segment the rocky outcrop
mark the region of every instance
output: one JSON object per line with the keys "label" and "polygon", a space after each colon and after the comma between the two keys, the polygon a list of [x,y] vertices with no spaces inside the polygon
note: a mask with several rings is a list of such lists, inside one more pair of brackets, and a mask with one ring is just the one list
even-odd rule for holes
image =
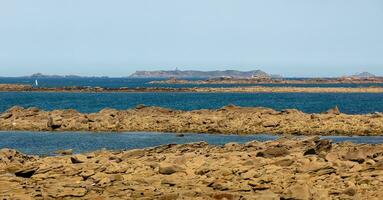
{"label": "rocky outcrop", "polygon": [[[183,88],[161,87],[143,87],[129,88],[125,87],[117,88],[89,87],[78,86],[64,87],[54,88],[34,87],[27,85],[14,85],[10,86],[0,86],[0,91],[14,91],[37,92],[68,92],[79,93],[83,92],[90,93],[98,93],[119,92],[123,93],[136,92],[185,92],[196,93],[200,92],[207,93],[234,93],[232,92],[241,93],[309,93],[383,93],[383,87],[338,87],[291,87],[287,86],[275,87],[253,86],[233,87],[203,87]],[[170,80],[170,82],[175,82],[179,83],[181,81],[175,80]]]}
{"label": "rocky outcrop", "polygon": [[[83,154],[48,157],[40,157],[23,155],[13,150],[0,150],[0,199],[7,199],[170,199],[303,199],[380,199],[383,195],[383,145],[370,145],[346,143],[333,144],[330,140],[321,140],[314,138],[293,139],[281,138],[275,141],[263,142],[254,141],[244,144],[230,143],[223,146],[215,146],[202,142],[178,145],[166,145],[150,148],[125,151],[99,151]],[[305,154],[309,149],[315,149],[315,153]]]}
{"label": "rocky outcrop", "polygon": [[32,89],[32,86],[31,85],[15,84],[0,84],[0,91],[28,91]]}
{"label": "rocky outcrop", "polygon": [[104,109],[96,113],[90,113],[88,114],[80,113],[75,110],[64,110],[44,111],[37,108],[28,108],[14,107],[5,112],[0,115],[0,130],[56,131],[103,131],[107,132],[114,131],[118,132],[127,131],[144,131],[185,133],[191,132],[200,133],[254,134],[270,133],[279,134],[310,135],[381,135],[383,132],[383,115],[378,113],[359,115],[350,115],[341,113],[337,107],[321,114],[309,114],[293,109],[278,111],[267,108],[227,106],[216,110],[201,110],[187,111],[173,110],[157,107],[147,107],[142,104],[133,109],[125,110]]}

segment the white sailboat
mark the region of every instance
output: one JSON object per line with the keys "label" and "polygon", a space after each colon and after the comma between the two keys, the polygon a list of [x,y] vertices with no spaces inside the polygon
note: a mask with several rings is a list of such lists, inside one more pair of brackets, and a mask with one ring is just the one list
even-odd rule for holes
{"label": "white sailboat", "polygon": [[35,82],[35,86],[38,87],[38,80],[36,78]]}

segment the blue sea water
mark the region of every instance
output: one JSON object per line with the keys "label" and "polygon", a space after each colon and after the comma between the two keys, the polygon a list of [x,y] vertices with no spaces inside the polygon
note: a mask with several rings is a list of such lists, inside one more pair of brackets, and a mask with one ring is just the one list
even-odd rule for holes
{"label": "blue sea water", "polygon": [[[144,104],[150,106],[159,106],[174,109],[186,110],[205,109],[216,109],[229,104],[241,106],[259,106],[272,108],[278,110],[289,108],[295,108],[308,113],[319,113],[337,105],[343,113],[356,114],[379,112],[383,112],[383,94],[375,93],[168,93],[71,93],[41,92],[0,92],[0,113],[16,105],[27,107],[37,107],[45,110],[64,109],[74,109],[86,113],[96,112],[107,107],[121,110],[132,108],[139,104]],[[250,135],[246,136],[230,135],[191,134],[184,137],[177,137],[173,134],[165,133],[80,133],[69,132],[65,133],[39,132],[0,132],[0,148],[13,148],[28,154],[47,155],[58,149],[72,149],[76,152],[86,152],[104,148],[116,150],[123,149],[141,148],[171,143],[185,143],[201,141],[219,145],[229,142],[237,142],[242,143],[253,140],[272,140],[278,137],[274,135]],[[75,79],[53,78],[49,79],[38,79],[41,87],[85,86],[116,87],[233,87],[240,85],[176,85],[151,85],[147,83],[154,79],[104,78],[89,78]],[[330,137],[334,142],[349,141],[360,143],[383,143],[383,136],[378,137]],[[332,85],[326,84],[314,85],[307,84],[295,86],[316,87],[350,87],[383,86],[383,84],[368,84],[364,85],[352,84],[338,84]],[[0,83],[12,83],[33,84],[35,79],[25,78],[0,78]],[[279,86],[270,84],[267,86]]]}
{"label": "blue sea water", "polygon": [[184,110],[207,109],[216,109],[229,104],[241,106],[258,106],[267,107],[279,110],[290,108],[295,108],[308,113],[319,113],[324,111],[337,105],[343,113],[356,114],[378,112],[383,112],[383,94],[377,93],[78,93],[34,92],[0,92],[0,113],[16,105],[27,107],[37,107],[45,110],[64,109],[75,109],[81,112],[87,113],[96,112],[104,108],[113,108],[121,110],[132,108],[139,104],[144,104],[150,106],[158,106],[167,108]]}
{"label": "blue sea water", "polygon": [[[16,149],[26,154],[39,155],[52,155],[55,150],[72,149],[76,153],[88,152],[104,148],[110,150],[120,150],[152,147],[165,144],[179,144],[203,141],[216,145],[222,145],[229,142],[245,143],[253,140],[262,141],[274,140],[279,137],[275,135],[248,135],[244,136],[234,135],[195,134],[187,134],[183,137],[178,137],[174,134],[168,133],[141,133],[137,132],[131,133],[95,133],[73,132],[67,132],[63,133],[57,132],[0,132],[0,148],[7,148]],[[342,136],[327,136],[321,138],[326,138],[336,142],[343,142],[347,141],[357,143],[365,143],[374,144],[383,143],[383,136],[374,136],[366,137],[360,136],[356,137]]]}
{"label": "blue sea water", "polygon": [[[287,84],[289,85],[283,84],[149,84],[150,81],[157,80],[164,80],[166,79],[142,78],[103,78],[99,77],[97,78],[38,78],[39,86],[42,87],[53,87],[76,86],[85,86],[114,88],[125,87],[169,87],[174,88],[207,87],[227,87],[250,86],[265,86],[274,87],[278,86],[305,87],[363,87],[378,86],[383,87],[383,83],[354,84]],[[28,84],[33,85],[36,79],[27,77],[0,77],[0,83],[7,83]],[[198,79],[187,79],[190,80],[200,80]]]}

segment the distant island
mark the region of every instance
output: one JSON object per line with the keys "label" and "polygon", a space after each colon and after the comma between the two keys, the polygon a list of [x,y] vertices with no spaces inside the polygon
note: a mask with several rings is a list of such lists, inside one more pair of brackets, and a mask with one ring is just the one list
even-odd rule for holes
{"label": "distant island", "polygon": [[[230,82],[240,80],[240,82],[252,80],[253,81],[255,80],[259,82],[273,80],[273,82],[284,82],[284,80],[308,80],[313,81],[330,80],[372,80],[372,82],[383,79],[383,76],[377,76],[373,74],[368,72],[364,72],[353,75],[336,77],[306,78],[302,77],[298,78],[291,77],[287,78],[282,77],[281,75],[269,74],[261,70],[243,71],[232,70],[228,70],[204,71],[188,70],[184,71],[178,70],[161,70],[159,71],[137,71],[128,76],[114,77],[117,78],[167,78],[169,83],[184,82],[182,79],[197,78],[207,80],[202,80],[196,81],[201,83],[208,82]],[[27,76],[11,77],[1,77],[4,78],[31,78],[33,79],[48,78],[113,78],[106,76],[92,76],[70,75],[49,75],[41,73],[36,73]]]}
{"label": "distant island", "polygon": [[181,79],[174,77],[172,77],[166,80],[157,80],[149,82],[151,84],[329,84],[352,83],[362,84],[365,83],[383,83],[383,77],[379,77],[372,74],[368,72],[363,72],[358,74],[349,76],[336,77],[328,78],[287,78],[268,76],[258,75],[260,76],[254,75],[250,77],[241,77],[225,76],[209,78],[204,80],[193,80]]}
{"label": "distant island", "polygon": [[110,78],[107,76],[88,76],[72,75],[48,75],[41,73],[37,73],[27,76],[22,76],[22,78],[30,78],[34,79],[47,78]]}
{"label": "distant island", "polygon": [[160,71],[137,71],[129,76],[129,77],[134,78],[216,78],[220,77],[241,78],[250,78],[254,77],[263,78],[281,78],[281,76],[279,75],[272,75],[260,70],[244,71],[230,70],[218,71],[202,71],[188,70],[184,71],[178,70],[172,70],[166,71],[162,70]]}

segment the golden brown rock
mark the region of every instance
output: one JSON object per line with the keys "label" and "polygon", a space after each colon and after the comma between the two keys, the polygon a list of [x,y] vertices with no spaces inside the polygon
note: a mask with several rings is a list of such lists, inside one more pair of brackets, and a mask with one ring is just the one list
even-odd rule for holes
{"label": "golden brown rock", "polygon": [[383,132],[383,117],[376,117],[376,114],[351,115],[339,113],[334,111],[330,113],[320,114],[309,114],[294,110],[276,111],[268,108],[227,106],[216,110],[202,110],[186,111],[172,110],[156,107],[145,107],[140,106],[139,108],[127,110],[104,109],[97,113],[83,114],[73,110],[65,110],[43,111],[36,108],[25,109],[20,107],[14,107],[1,114],[0,121],[0,130],[56,131],[105,131],[109,132],[136,131],[145,131],[187,133],[189,132],[204,133],[252,134],[262,134],[266,133],[304,135],[381,135]]}
{"label": "golden brown rock", "polygon": [[[231,143],[224,146],[217,146],[209,145],[203,142],[178,145],[163,145],[158,147],[129,151],[98,151],[84,154],[50,157],[42,157],[28,156],[21,154],[16,151],[7,149],[0,150],[0,199],[145,199],[285,199],[378,199],[382,196],[383,180],[383,144],[375,145],[344,143],[335,144],[318,138],[290,139],[282,138],[275,141],[240,144]],[[288,149],[288,154],[278,154],[267,158],[255,156],[259,153],[279,148]],[[364,162],[349,161],[345,159],[350,151],[361,150]],[[319,144],[332,145],[319,153],[324,156],[315,154],[303,155],[307,148],[317,148]],[[21,166],[19,171],[6,171],[16,165]],[[70,161],[73,156],[82,161],[74,164]],[[21,171],[29,176],[16,176]]]}

